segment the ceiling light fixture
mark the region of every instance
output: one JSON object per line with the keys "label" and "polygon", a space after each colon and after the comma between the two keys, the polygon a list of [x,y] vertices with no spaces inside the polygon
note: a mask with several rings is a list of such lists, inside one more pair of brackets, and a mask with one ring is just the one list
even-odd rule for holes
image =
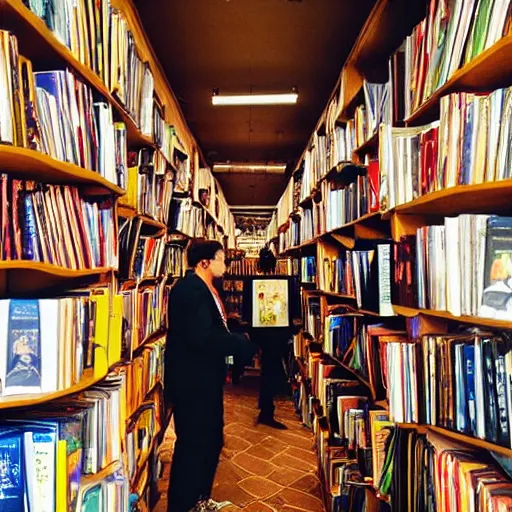
{"label": "ceiling light fixture", "polygon": [[290,93],[270,94],[251,94],[229,95],[220,95],[218,89],[214,89],[212,95],[212,104],[216,106],[236,106],[275,105],[296,104],[298,99],[298,91],[294,87]]}
{"label": "ceiling light fixture", "polygon": [[238,163],[236,164],[213,164],[213,172],[220,172],[224,173],[229,172],[256,172],[279,173],[284,173],[286,169],[287,165],[285,164],[249,164]]}

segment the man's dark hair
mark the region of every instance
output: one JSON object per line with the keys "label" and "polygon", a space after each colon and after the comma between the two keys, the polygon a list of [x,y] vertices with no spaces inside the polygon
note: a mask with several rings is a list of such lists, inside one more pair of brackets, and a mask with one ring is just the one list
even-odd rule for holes
{"label": "man's dark hair", "polygon": [[193,240],[190,244],[187,250],[187,255],[188,265],[191,267],[196,267],[200,261],[205,260],[210,260],[214,259],[217,252],[224,249],[221,243],[217,241],[207,240]]}

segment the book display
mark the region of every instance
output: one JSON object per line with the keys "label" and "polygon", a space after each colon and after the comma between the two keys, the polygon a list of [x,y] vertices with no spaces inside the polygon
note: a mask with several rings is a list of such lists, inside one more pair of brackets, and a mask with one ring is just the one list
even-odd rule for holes
{"label": "book display", "polygon": [[53,0],[42,2],[8,0],[0,2],[0,295],[0,410],[0,510],[26,511],[30,510],[112,512],[152,510],[155,493],[153,475],[159,465],[156,449],[168,424],[163,398],[163,368],[169,294],[175,279],[183,275],[186,267],[185,248],[189,239],[199,236],[219,240],[225,248],[234,248],[234,221],[220,187],[211,175],[156,59],[130,0]]}
{"label": "book display", "polygon": [[511,505],[512,476],[510,472],[512,400],[510,385],[512,315],[510,306],[512,238],[509,195],[510,186],[510,2],[428,0],[414,2],[378,0],[344,66],[336,86],[269,225],[267,240],[278,248],[280,257],[301,259],[303,331],[295,337],[295,407],[302,420],[314,433],[326,504],[328,511],[437,510],[504,510]]}

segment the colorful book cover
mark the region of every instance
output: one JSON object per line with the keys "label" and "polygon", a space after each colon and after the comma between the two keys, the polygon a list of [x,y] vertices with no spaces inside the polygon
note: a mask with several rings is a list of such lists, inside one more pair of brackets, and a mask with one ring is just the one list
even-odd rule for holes
{"label": "colorful book cover", "polygon": [[3,512],[21,512],[24,508],[24,487],[22,461],[22,450],[21,435],[11,430],[0,430],[0,509]]}

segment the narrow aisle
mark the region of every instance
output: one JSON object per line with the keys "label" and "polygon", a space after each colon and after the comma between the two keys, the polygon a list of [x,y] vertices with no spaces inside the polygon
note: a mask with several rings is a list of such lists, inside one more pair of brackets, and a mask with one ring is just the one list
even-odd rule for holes
{"label": "narrow aisle", "polygon": [[[225,445],[217,473],[212,497],[218,501],[229,500],[238,506],[224,509],[228,512],[239,510],[250,512],[324,512],[320,484],[317,474],[317,460],[313,446],[313,437],[310,431],[301,425],[294,411],[291,400],[277,400],[276,418],[288,426],[288,431],[280,431],[264,426],[255,426],[255,419],[257,415],[257,377],[245,377],[239,386],[226,386],[225,401]],[[153,512],[166,512],[166,487],[170,464],[167,462],[159,488],[163,494]],[[172,439],[160,448],[166,452],[165,460],[169,461]]]}

